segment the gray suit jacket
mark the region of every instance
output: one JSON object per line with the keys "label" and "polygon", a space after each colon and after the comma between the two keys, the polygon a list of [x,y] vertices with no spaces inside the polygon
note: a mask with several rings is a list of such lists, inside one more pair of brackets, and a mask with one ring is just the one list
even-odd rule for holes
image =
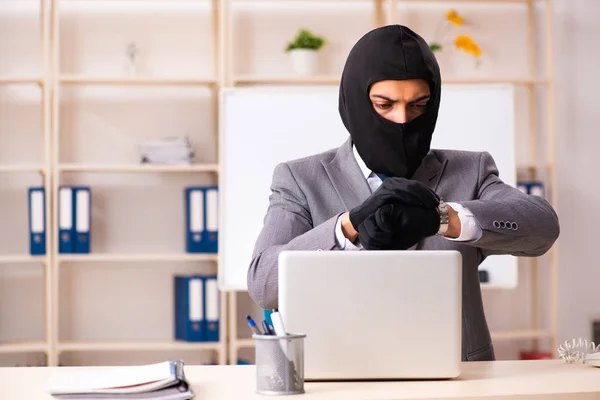
{"label": "gray suit jacket", "polygon": [[[439,236],[428,237],[417,244],[416,249],[457,250],[462,254],[463,268],[462,360],[491,360],[495,358],[490,334],[484,312],[477,266],[490,254],[511,254],[517,256],[539,256],[548,251],[559,235],[558,217],[549,203],[539,197],[527,195],[501,181],[495,164],[489,153],[441,150],[431,150],[413,177],[438,193],[446,202],[459,202],[471,211],[482,228],[482,238],[473,242],[451,241]],[[277,307],[278,285],[278,254],[284,250],[337,250],[335,227],[338,216],[358,205],[371,195],[371,191],[352,153],[352,143],[350,139],[339,148],[305,158],[279,164],[274,171],[269,206],[261,233],[257,239],[247,278],[249,294],[258,305],[268,310]],[[500,221],[517,223],[517,229],[500,228]]]}

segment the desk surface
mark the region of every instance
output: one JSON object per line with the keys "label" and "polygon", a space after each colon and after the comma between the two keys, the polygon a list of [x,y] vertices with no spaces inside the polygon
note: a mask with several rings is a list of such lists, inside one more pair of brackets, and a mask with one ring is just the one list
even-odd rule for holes
{"label": "desk surface", "polygon": [[[471,399],[491,397],[495,400],[544,399],[600,399],[600,368],[578,364],[569,364],[556,360],[544,361],[504,361],[463,363],[461,376],[455,380],[439,381],[351,382],[306,382],[305,387],[306,393],[302,395],[292,395],[292,399],[308,398],[313,399],[341,399],[345,400],[362,399]],[[186,366],[185,373],[195,392],[197,400],[265,399],[273,396],[255,395],[255,366]],[[0,368],[0,399],[49,400],[53,398],[43,391],[48,378],[58,368],[30,367],[18,367],[16,368]],[[67,367],[71,368],[105,368],[103,367]]]}

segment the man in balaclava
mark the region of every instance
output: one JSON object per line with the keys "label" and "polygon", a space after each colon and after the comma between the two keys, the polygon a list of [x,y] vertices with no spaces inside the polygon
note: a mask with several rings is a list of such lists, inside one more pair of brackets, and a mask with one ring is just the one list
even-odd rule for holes
{"label": "man in balaclava", "polygon": [[530,257],[542,255],[549,250],[559,235],[558,219],[551,205],[540,197],[528,195],[502,182],[490,153],[429,149],[440,105],[441,81],[437,62],[424,39],[405,26],[392,25],[372,30],[362,37],[351,50],[342,74],[339,97],[339,113],[350,137],[341,147],[323,153],[279,164],[274,171],[269,208],[255,246],[247,277],[249,294],[261,308],[277,308],[278,280],[278,255],[284,250],[406,250],[458,250],[462,257],[463,321],[462,344],[462,360],[494,360],[494,351],[483,309],[478,271],[479,264],[490,254],[507,254]]}
{"label": "man in balaclava", "polygon": [[[340,87],[339,110],[343,122],[350,134],[356,150],[370,171],[384,178],[411,178],[428,153],[437,118],[441,95],[441,78],[438,64],[427,43],[419,36],[406,27],[388,26],[365,35],[351,50],[344,68]],[[435,193],[417,182],[404,179],[396,179],[385,182],[378,195],[350,212],[349,218],[354,230],[362,230],[361,241],[367,249],[407,249],[424,237],[435,234],[438,230],[440,221],[437,208],[440,200]],[[424,112],[415,118],[402,123],[396,123],[375,112],[370,96],[370,90],[374,83],[393,80],[405,81],[423,79],[429,87],[429,98]],[[385,201],[390,204],[380,212],[381,218],[375,218],[375,212],[383,206],[382,200],[397,193],[413,193],[414,201]],[[388,225],[405,225],[405,229],[397,229],[399,237],[395,238],[380,231]],[[413,226],[407,226],[416,219],[409,217],[408,212],[420,222]],[[399,208],[398,203],[412,206],[410,210]]]}

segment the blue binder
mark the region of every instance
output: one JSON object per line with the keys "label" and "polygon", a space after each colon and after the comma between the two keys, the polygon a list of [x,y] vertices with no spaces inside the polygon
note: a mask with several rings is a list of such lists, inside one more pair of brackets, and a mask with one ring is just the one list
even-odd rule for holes
{"label": "blue binder", "polygon": [[543,182],[539,181],[533,181],[529,183],[529,187],[528,188],[529,194],[545,198],[545,193],[544,186]]}
{"label": "blue binder", "polygon": [[544,198],[545,196],[544,183],[540,181],[518,181],[517,184],[517,188],[524,193],[537,196]]}
{"label": "blue binder", "polygon": [[35,255],[46,255],[46,224],[45,205],[46,207],[45,191],[44,187],[31,187],[28,191],[29,224],[30,242],[30,254]]}
{"label": "blue binder", "polygon": [[59,253],[74,253],[74,224],[73,222],[75,217],[74,196],[74,191],[72,187],[68,186],[59,186],[58,207],[59,250]]}
{"label": "blue binder", "polygon": [[205,317],[206,323],[205,340],[209,342],[219,342],[220,324],[220,296],[217,283],[217,276],[206,276],[204,279],[205,309],[206,310]]}
{"label": "blue binder", "polygon": [[204,281],[203,276],[174,276],[174,297],[175,339],[191,342],[200,342],[205,340],[205,304]]}
{"label": "blue binder", "polygon": [[211,187],[206,187],[204,191],[205,197],[205,227],[204,232],[205,238],[204,242],[205,248],[205,252],[210,253],[218,253],[218,224],[219,220],[218,211],[218,187],[215,186]]}
{"label": "blue binder", "polygon": [[199,187],[190,187],[185,189],[186,228],[186,250],[190,253],[201,253],[205,252],[204,240],[205,238],[204,232],[205,226],[205,198],[204,189]]}
{"label": "blue binder", "polygon": [[91,191],[89,187],[73,187],[73,206],[75,211],[74,218],[74,253],[90,253],[90,243],[91,237],[90,233],[91,229]]}

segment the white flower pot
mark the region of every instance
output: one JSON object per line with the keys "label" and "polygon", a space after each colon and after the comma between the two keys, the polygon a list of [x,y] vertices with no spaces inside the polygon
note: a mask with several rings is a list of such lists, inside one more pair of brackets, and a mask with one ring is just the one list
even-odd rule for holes
{"label": "white flower pot", "polygon": [[290,56],[292,61],[292,65],[294,70],[297,74],[304,75],[311,75],[315,74],[317,67],[317,51],[309,49],[294,49],[289,51]]}

